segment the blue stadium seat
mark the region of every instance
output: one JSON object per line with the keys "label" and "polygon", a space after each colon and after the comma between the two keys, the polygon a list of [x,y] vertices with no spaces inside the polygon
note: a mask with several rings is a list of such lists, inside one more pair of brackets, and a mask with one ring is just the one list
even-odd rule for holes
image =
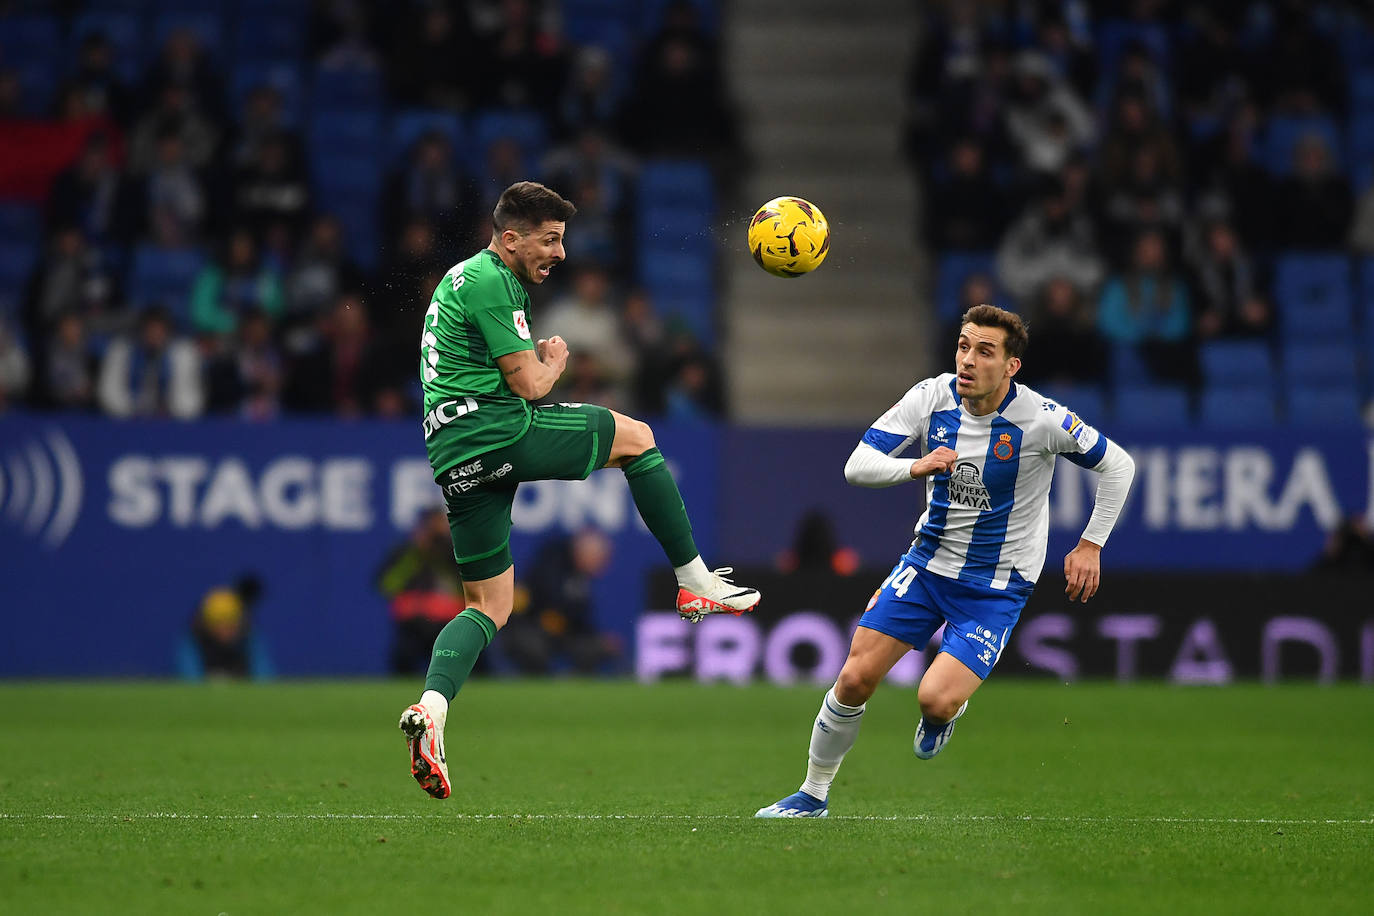
{"label": "blue stadium seat", "polygon": [[7,67],[20,67],[23,63],[53,58],[56,49],[62,47],[61,32],[58,20],[52,16],[0,16],[0,63]]}
{"label": "blue stadium seat", "polygon": [[1294,387],[1286,389],[1288,394],[1285,418],[1287,424],[1292,426],[1357,429],[1362,426],[1360,399],[1354,387]]}
{"label": "blue stadium seat", "polygon": [[39,243],[36,236],[27,241],[13,238],[0,241],[0,300],[6,301],[14,309],[21,301],[26,287],[39,256]]}
{"label": "blue stadium seat", "polygon": [[1203,344],[1199,350],[1199,358],[1206,385],[1235,385],[1257,382],[1267,383],[1273,379],[1274,367],[1269,345],[1264,341],[1241,340],[1237,341],[1214,341]]}
{"label": "blue stadium seat", "polygon": [[302,71],[298,64],[282,61],[242,61],[234,68],[231,89],[231,101],[233,110],[241,117],[246,103],[252,92],[262,86],[268,86],[276,90],[281,99],[281,107],[284,121],[290,125],[298,124],[303,115],[305,104],[305,92]]}
{"label": "blue stadium seat", "polygon": [[389,136],[389,152],[387,158],[388,163],[395,165],[403,161],[419,138],[428,132],[439,132],[447,138],[452,146],[455,156],[461,156],[466,147],[466,139],[463,122],[458,114],[448,110],[415,108],[398,111],[393,119]]}
{"label": "blue stadium seat", "polygon": [[598,44],[597,38],[605,31],[618,29],[633,30],[639,25],[635,0],[563,0],[560,9],[564,37],[575,45]]}
{"label": "blue stadium seat", "polygon": [[321,67],[316,70],[312,90],[312,105],[315,112],[334,111],[376,112],[385,101],[380,71],[354,68],[329,68]]}
{"label": "blue stadium seat", "polygon": [[141,17],[137,14],[118,12],[88,12],[78,17],[73,23],[70,52],[73,66],[78,59],[77,55],[82,42],[91,34],[103,34],[112,48],[114,68],[121,78],[134,83],[140,78],[147,60],[147,37]]}
{"label": "blue stadium seat", "polygon": [[41,236],[43,220],[41,211],[37,206],[17,203],[0,203],[0,242],[37,242]]}
{"label": "blue stadium seat", "polygon": [[1148,386],[1153,379],[1147,365],[1134,345],[1117,345],[1112,347],[1110,359],[1110,368],[1112,387],[1116,388]]}
{"label": "blue stadium seat", "polygon": [[1265,131],[1261,157],[1267,169],[1274,175],[1286,176],[1292,173],[1294,152],[1300,141],[1309,135],[1315,134],[1324,140],[1331,154],[1333,165],[1338,167],[1343,160],[1345,151],[1340,128],[1334,119],[1324,116],[1303,117],[1276,115],[1270,119]]}
{"label": "blue stadium seat", "polygon": [[161,48],[174,31],[187,30],[196,36],[204,51],[214,57],[222,59],[227,36],[223,18],[216,12],[197,10],[166,10],[157,14],[153,27],[155,47]]}
{"label": "blue stadium seat", "polygon": [[1247,386],[1228,388],[1208,388],[1203,391],[1200,406],[1200,420],[1203,425],[1221,429],[1234,429],[1268,427],[1277,423],[1277,413],[1274,395],[1269,386]]}
{"label": "blue stadium seat", "polygon": [[135,15],[140,16],[149,11],[149,0],[86,0],[80,5],[84,11],[92,13],[115,13]]}
{"label": "blue stadium seat", "polygon": [[940,254],[936,272],[935,304],[937,317],[947,320],[956,320],[960,313],[960,292],[966,280],[974,274],[983,274],[996,285],[995,253],[990,251],[947,251]]}
{"label": "blue stadium seat", "polygon": [[236,61],[269,61],[298,63],[303,57],[305,52],[307,25],[306,20],[296,12],[286,11],[282,12],[252,12],[240,14],[234,34],[233,57]]}
{"label": "blue stadium seat", "polygon": [[1038,385],[1035,390],[1070,409],[1091,425],[1097,425],[1105,422],[1108,414],[1106,399],[1103,390],[1095,386],[1063,384],[1051,384]]}
{"label": "blue stadium seat", "polygon": [[195,280],[205,261],[201,252],[194,249],[165,249],[144,243],[136,248],[129,279],[128,296],[132,304],[142,307],[156,304],[163,305],[184,318],[188,314],[190,293]]}
{"label": "blue stadium seat", "polygon": [[344,197],[340,196],[321,201],[320,209],[336,218],[341,225],[350,255],[364,270],[374,270],[378,266],[380,245],[376,199],[363,196]]}
{"label": "blue stadium seat", "polygon": [[684,212],[676,209],[659,207],[651,209],[641,208],[638,213],[636,243],[640,261],[677,252],[686,252],[709,258],[715,251],[715,243],[711,222],[701,214]]}
{"label": "blue stadium seat", "polygon": [[1191,423],[1188,394],[1184,388],[1172,386],[1127,386],[1116,391],[1114,418],[1117,423],[1130,425],[1180,427]]}
{"label": "blue stadium seat", "polygon": [[193,13],[210,14],[222,17],[231,10],[232,4],[231,0],[155,0],[155,6],[158,12]]}
{"label": "blue stadium seat", "polygon": [[[651,37],[662,28],[667,8],[676,0],[639,0],[637,4],[640,11],[640,27],[642,36]],[[696,7],[701,28],[707,34],[717,34],[720,29],[720,10],[718,0],[691,0],[692,4]]]}
{"label": "blue stadium seat", "polygon": [[1307,385],[1354,385],[1358,377],[1357,355],[1354,343],[1313,343],[1291,342],[1284,345],[1282,366],[1284,384],[1289,387]]}
{"label": "blue stadium seat", "polygon": [[1337,253],[1291,254],[1280,255],[1276,263],[1273,291],[1285,335],[1291,337],[1308,337],[1333,333],[1348,333],[1352,328],[1352,309],[1353,289],[1350,260],[1346,255]]}
{"label": "blue stadium seat", "polygon": [[372,152],[365,150],[357,153],[337,151],[327,155],[311,155],[311,180],[314,191],[321,197],[329,199],[348,198],[376,198],[380,191],[383,178],[381,164]]}
{"label": "blue stadium seat", "polygon": [[17,73],[21,89],[21,109],[24,114],[38,118],[49,117],[56,100],[60,81],[59,61],[54,55],[44,58],[32,58],[15,62],[4,68],[13,70]]}
{"label": "blue stadium seat", "polygon": [[639,176],[638,197],[641,207],[673,207],[711,216],[715,213],[715,193],[713,176],[705,163],[694,160],[654,160],[644,164]]}
{"label": "blue stadium seat", "polygon": [[533,111],[511,110],[488,110],[477,113],[471,122],[472,136],[471,152],[472,158],[468,164],[475,174],[484,174],[487,170],[487,158],[489,150],[498,140],[512,139],[519,145],[528,169],[543,156],[547,139],[547,129],[543,118]]}

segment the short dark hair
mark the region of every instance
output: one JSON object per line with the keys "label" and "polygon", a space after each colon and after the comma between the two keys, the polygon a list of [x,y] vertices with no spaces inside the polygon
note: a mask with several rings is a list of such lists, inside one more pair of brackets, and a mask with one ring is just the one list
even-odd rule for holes
{"label": "short dark hair", "polygon": [[493,212],[493,225],[498,233],[510,228],[519,231],[529,231],[549,221],[565,222],[576,214],[576,207],[553,190],[537,182],[523,181],[511,185],[502,194]]}
{"label": "short dark hair", "polygon": [[1023,356],[1028,343],[1028,331],[1020,316],[1013,312],[988,304],[981,304],[968,309],[962,317],[960,326],[972,324],[982,327],[998,327],[1005,331],[1004,350],[1008,356],[1019,358]]}

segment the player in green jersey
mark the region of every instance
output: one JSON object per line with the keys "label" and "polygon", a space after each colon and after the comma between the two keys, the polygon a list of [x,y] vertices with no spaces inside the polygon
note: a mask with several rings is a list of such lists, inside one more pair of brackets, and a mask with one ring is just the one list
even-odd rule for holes
{"label": "player in green jersey", "polygon": [[493,236],[489,247],[449,270],[435,291],[423,322],[420,369],[424,396],[423,430],[430,462],[445,498],[456,557],[463,577],[466,608],[437,637],[421,700],[403,713],[400,724],[410,746],[413,776],[430,795],[443,799],[451,794],[443,740],[448,707],[479,656],[513,612],[514,575],[509,544],[513,500],[520,481],[585,478],[598,468],[617,467],[625,473],[637,510],[675,568],[678,582],[677,609],[693,623],[712,613],[743,613],[756,607],[760,594],[722,578],[730,569],[708,570],[696,549],[683,500],[647,424],[605,408],[578,404],[534,405],[550,392],[566,368],[569,349],[560,336],[535,340],[530,329],[532,308],[524,284],[541,284],[564,257],[563,232],[577,208],[553,191],[535,182],[518,182],[503,191],[493,214]]}

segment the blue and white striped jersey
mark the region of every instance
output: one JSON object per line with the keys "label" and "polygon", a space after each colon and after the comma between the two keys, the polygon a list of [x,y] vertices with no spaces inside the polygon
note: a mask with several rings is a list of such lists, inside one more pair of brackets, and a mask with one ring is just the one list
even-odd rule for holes
{"label": "blue and white striped jersey", "polygon": [[1108,451],[1108,440],[1066,408],[1015,381],[997,411],[981,417],[968,413],[955,390],[955,374],[947,373],[916,384],[866,432],[862,442],[891,457],[918,442],[922,456],[943,445],[959,453],[953,470],[926,478],[927,507],[918,522],[909,558],[916,564],[938,575],[983,584],[995,589],[1029,592],[1041,572],[1047,548],[1050,488],[1057,454],[1088,469],[1098,468]]}

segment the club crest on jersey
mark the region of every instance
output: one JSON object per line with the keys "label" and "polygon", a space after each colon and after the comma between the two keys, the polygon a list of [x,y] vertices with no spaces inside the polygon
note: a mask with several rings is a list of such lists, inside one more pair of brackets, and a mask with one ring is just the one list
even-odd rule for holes
{"label": "club crest on jersey", "polygon": [[1011,434],[1003,433],[999,436],[999,440],[993,447],[993,454],[998,459],[1004,461],[1011,459],[1014,453]]}
{"label": "club crest on jersey", "polygon": [[978,466],[970,462],[961,462],[953,469],[948,482],[950,502],[981,511],[991,509],[991,501],[989,492],[983,482]]}
{"label": "club crest on jersey", "polygon": [[527,340],[531,340],[531,333],[527,321],[526,315],[524,310],[515,310],[513,313],[513,320],[514,326],[520,338]]}

